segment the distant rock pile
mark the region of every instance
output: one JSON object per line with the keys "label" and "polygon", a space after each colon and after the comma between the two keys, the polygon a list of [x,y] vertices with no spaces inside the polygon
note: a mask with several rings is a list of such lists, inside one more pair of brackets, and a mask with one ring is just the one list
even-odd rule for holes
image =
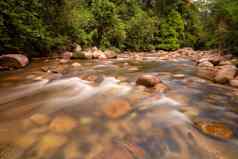
{"label": "distant rock pile", "polygon": [[62,54],[62,58],[65,60],[76,59],[108,59],[117,58],[117,54],[114,51],[110,50],[103,51],[99,49],[96,47],[88,48],[83,50],[80,46],[81,45],[78,45],[74,46],[74,49],[72,49],[72,52],[65,52]]}
{"label": "distant rock pile", "polygon": [[199,60],[197,60],[198,72],[198,74],[199,76],[218,83],[223,84],[229,84],[234,87],[238,87],[238,75],[237,68],[235,64],[238,61],[235,59],[225,57],[227,56],[222,56],[218,54],[209,54],[211,55],[207,55],[207,57],[204,57]]}

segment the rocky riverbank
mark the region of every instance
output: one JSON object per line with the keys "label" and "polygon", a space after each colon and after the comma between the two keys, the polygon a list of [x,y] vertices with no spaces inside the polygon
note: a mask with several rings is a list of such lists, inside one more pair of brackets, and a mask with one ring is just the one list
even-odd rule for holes
{"label": "rocky riverbank", "polygon": [[[31,63],[23,69],[1,72],[0,77],[1,98],[0,129],[5,131],[0,132],[0,144],[4,148],[0,149],[12,159],[17,155],[21,158],[59,158],[72,159],[76,158],[95,159],[116,159],[120,157],[131,159],[136,158],[163,158],[167,159],[174,158],[182,159],[187,158],[204,158],[215,159],[219,156],[230,159],[237,159],[237,129],[238,111],[237,107],[238,101],[238,90],[226,85],[216,84],[208,80],[203,79],[197,76],[199,65],[202,58],[212,54],[208,52],[201,56],[198,52],[188,53],[175,51],[169,54],[160,52],[150,53],[119,53],[115,59],[97,59],[85,60],[70,58],[66,62],[62,62],[63,56],[51,59],[32,59]],[[211,68],[219,67],[215,63]]]}
{"label": "rocky riverbank", "polygon": [[[61,75],[68,67],[80,68],[82,63],[76,62],[71,62],[75,59],[94,60],[92,59],[105,60],[110,61],[111,59],[115,59],[119,61],[157,61],[170,61],[189,60],[193,61],[197,69],[197,75],[208,80],[221,84],[230,85],[230,86],[238,88],[238,71],[237,73],[238,59],[230,54],[221,54],[217,50],[201,51],[196,51],[191,48],[185,48],[170,52],[164,51],[142,52],[129,52],[117,53],[112,50],[101,51],[101,50],[95,47],[83,50],[78,44],[70,51],[64,52],[56,57],[58,64],[52,68],[53,67],[47,66],[40,68],[44,72],[56,74]],[[25,67],[29,63],[29,59],[25,56],[21,54],[8,54],[0,56],[0,70],[6,70],[20,68]],[[127,68],[129,69],[136,71],[136,68]],[[124,64],[126,67],[127,63]]]}

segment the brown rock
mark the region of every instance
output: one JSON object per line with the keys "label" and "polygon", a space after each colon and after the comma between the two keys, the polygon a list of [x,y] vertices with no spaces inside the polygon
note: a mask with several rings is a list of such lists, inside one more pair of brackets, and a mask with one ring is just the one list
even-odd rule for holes
{"label": "brown rock", "polygon": [[233,80],[235,76],[236,72],[236,67],[232,65],[224,65],[226,66],[222,66],[221,69],[219,69],[216,75],[215,80],[216,82],[221,83],[225,83],[229,81],[229,80]]}
{"label": "brown rock", "polygon": [[6,69],[19,68],[25,67],[28,63],[29,65],[29,60],[25,55],[19,54],[8,54],[0,56],[0,65],[2,69]]}
{"label": "brown rock", "polygon": [[200,67],[213,67],[214,66],[211,62],[207,61],[204,61],[200,63],[197,65]]}
{"label": "brown rock", "polygon": [[57,117],[50,123],[49,128],[51,131],[59,133],[68,133],[72,131],[73,129],[77,127],[77,123],[76,123],[75,119],[71,118],[73,117],[67,116],[59,116]]}
{"label": "brown rock", "polygon": [[97,58],[102,60],[103,59],[107,59],[107,56],[104,54],[100,54]]}
{"label": "brown rock", "polygon": [[117,58],[117,55],[114,51],[110,50],[106,50],[104,53],[108,59]]}
{"label": "brown rock", "polygon": [[47,115],[43,114],[35,114],[31,116],[30,119],[32,122],[38,125],[45,125],[49,123],[50,119]]}
{"label": "brown rock", "polygon": [[216,138],[226,140],[231,139],[234,135],[234,134],[233,130],[228,127],[224,124],[220,122],[211,121],[207,120],[196,120],[198,121],[194,121],[195,126],[201,131],[205,134]]}
{"label": "brown rock", "polygon": [[110,102],[103,108],[104,115],[105,114],[108,118],[115,119],[119,118],[125,115],[129,112],[130,112],[132,108],[131,107],[129,103],[125,100],[114,100]]}
{"label": "brown rock", "polygon": [[53,153],[61,147],[67,142],[67,138],[64,136],[57,135],[53,134],[49,133],[51,134],[45,134],[47,135],[43,136],[39,143],[39,145],[37,147],[37,155],[40,157],[44,157],[42,156],[48,155]]}
{"label": "brown rock", "polygon": [[207,67],[198,67],[197,71],[197,75],[202,78],[213,81],[215,79],[216,73],[216,69]]}
{"label": "brown rock", "polygon": [[230,80],[230,85],[234,87],[237,87],[238,89],[238,80],[236,79],[232,80]]}
{"label": "brown rock", "polygon": [[139,85],[142,85],[148,87],[153,87],[157,84],[161,82],[160,78],[158,76],[150,75],[143,75],[139,77],[136,82],[138,86]]}
{"label": "brown rock", "polygon": [[82,75],[80,78],[83,80],[94,82],[98,80],[99,77],[95,75]]}
{"label": "brown rock", "polygon": [[162,83],[157,84],[155,86],[155,90],[161,93],[165,93],[168,89],[169,91],[169,87],[166,85]]}

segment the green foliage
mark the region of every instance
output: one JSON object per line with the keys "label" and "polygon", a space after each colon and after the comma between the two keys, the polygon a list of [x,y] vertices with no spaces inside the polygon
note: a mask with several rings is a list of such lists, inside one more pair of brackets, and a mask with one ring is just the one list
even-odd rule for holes
{"label": "green foliage", "polygon": [[65,39],[62,35],[54,36],[50,30],[48,30],[48,26],[44,24],[46,23],[42,17],[43,7],[41,1],[34,0],[22,1],[13,0],[9,1],[0,1],[0,8],[4,8],[0,12],[0,20],[1,18],[0,27],[0,33],[1,35],[0,42],[2,46],[1,50],[21,50],[30,51],[34,53],[39,52],[48,51],[55,46],[59,45],[64,43]]}
{"label": "green foliage", "polygon": [[56,49],[63,49],[70,44],[75,42],[79,44],[83,47],[89,47],[96,46],[102,49],[113,48],[124,50],[151,50],[155,49],[174,50],[183,47],[208,48],[217,47],[238,51],[238,43],[236,39],[238,38],[238,2],[235,0],[214,0],[205,5],[197,1],[192,4],[187,0],[90,0],[6,0],[0,2],[0,51],[19,50],[25,51],[32,55],[36,55],[36,53],[40,55],[48,54]]}
{"label": "green foliage", "polygon": [[169,50],[174,50],[179,48],[180,46],[180,40],[183,36],[184,28],[184,24],[183,20],[181,16],[177,11],[173,10],[172,10],[167,17],[162,20],[160,26],[160,42],[159,47],[160,49]]}
{"label": "green foliage", "polygon": [[150,16],[144,11],[140,9],[127,23],[127,30],[128,36],[127,34],[126,44],[127,48],[133,49],[136,50],[150,50],[155,49],[156,43],[155,45],[156,39],[156,34],[158,30],[158,20],[156,17],[152,17]]}

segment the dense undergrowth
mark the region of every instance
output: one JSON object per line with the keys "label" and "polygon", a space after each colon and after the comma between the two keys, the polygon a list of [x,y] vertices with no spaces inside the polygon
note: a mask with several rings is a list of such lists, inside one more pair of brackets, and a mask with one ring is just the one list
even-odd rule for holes
{"label": "dense undergrowth", "polygon": [[208,3],[199,1],[193,2],[186,0],[49,0],[8,0],[0,2],[0,53],[13,50],[26,51],[30,56],[41,55],[47,55],[51,52],[58,49],[65,49],[71,44],[75,42],[84,47],[98,46],[102,49],[110,48],[124,50],[134,50],[134,51],[159,49],[168,50],[174,50],[181,47],[185,47],[202,48],[206,49],[211,48],[228,49],[234,52],[238,50],[238,44],[237,40],[238,36],[238,2],[235,0],[213,0]]}

